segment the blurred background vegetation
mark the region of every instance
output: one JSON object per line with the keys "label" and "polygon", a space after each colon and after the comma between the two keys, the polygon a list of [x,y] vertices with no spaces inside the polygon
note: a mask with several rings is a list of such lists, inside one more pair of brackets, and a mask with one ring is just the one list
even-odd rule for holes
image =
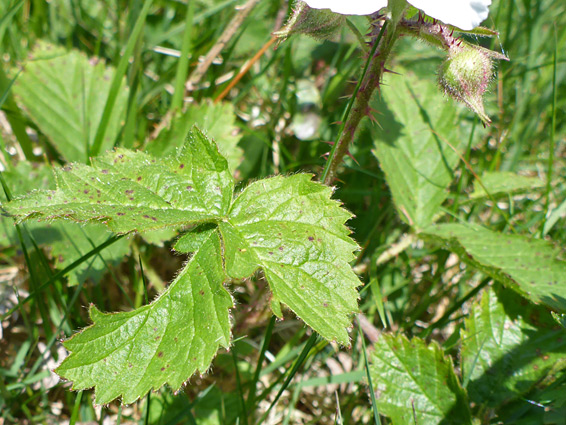
{"label": "blurred background vegetation", "polygon": [[[89,156],[114,145],[145,150],[161,156],[180,144],[189,125],[195,122],[220,141],[240,184],[270,175],[303,172],[320,173],[343,112],[365,60],[355,37],[346,29],[331,42],[296,36],[265,52],[225,95],[226,86],[271,38],[271,33],[284,23],[292,6],[282,0],[244,2],[233,0],[73,0],[1,0],[0,5],[0,162],[7,192],[16,194],[53,185],[50,167],[72,161],[87,162]],[[209,374],[193,377],[178,395],[165,388],[130,406],[92,406],[91,391],[72,392],[50,372],[65,354],[59,340],[88,325],[87,307],[90,302],[105,312],[135,308],[157,296],[186,259],[171,253],[173,233],[159,232],[117,239],[102,229],[68,225],[29,224],[16,230],[9,218],[2,217],[0,232],[0,312],[2,319],[0,350],[0,423],[104,423],[199,424],[260,423],[311,332],[289,312],[283,322],[271,319],[268,287],[260,276],[231,286],[238,307],[234,309],[233,350],[219,353]],[[435,339],[455,357],[471,288],[486,285],[490,280],[463,265],[447,251],[403,238],[410,228],[399,218],[373,150],[382,127],[365,120],[340,172],[336,195],[356,217],[349,224],[361,248],[355,268],[367,285],[360,294],[361,326],[352,330],[353,350],[321,341],[261,423],[351,423],[374,423],[365,379],[363,334],[371,341],[383,328]],[[485,106],[494,124],[485,130],[471,112],[463,111],[463,122],[471,132],[463,156],[477,175],[500,170],[526,178],[512,191],[506,190],[496,201],[509,217],[493,207],[494,199],[468,196],[475,191],[472,172],[460,163],[442,213],[464,221],[487,224],[494,230],[515,229],[518,233],[550,238],[562,247],[565,243],[566,183],[564,178],[566,123],[566,3],[562,0],[495,0],[485,25],[501,33],[493,39],[469,39],[508,55],[510,62],[501,62]],[[410,39],[402,39],[389,69],[412,73],[431,86],[436,84],[435,70],[442,61],[442,52]],[[529,393],[494,410],[492,423],[541,423],[547,401],[557,407],[566,402],[563,390],[544,401]],[[30,60],[42,56],[65,56],[64,72],[51,73]],[[377,260],[400,240],[403,247],[387,261]],[[105,97],[116,98],[113,112],[104,116]],[[364,33],[368,24],[364,16],[351,20]],[[267,335],[265,362],[257,366],[258,356]],[[378,123],[388,117],[376,101]],[[208,55],[213,60],[200,76],[200,70]],[[545,416],[545,423],[565,423]],[[249,398],[252,383],[258,390]]]}

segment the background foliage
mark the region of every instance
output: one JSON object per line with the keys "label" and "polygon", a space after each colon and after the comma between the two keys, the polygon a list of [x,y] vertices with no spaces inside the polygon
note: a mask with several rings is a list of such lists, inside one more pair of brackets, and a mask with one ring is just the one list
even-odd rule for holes
{"label": "background foliage", "polygon": [[[564,264],[566,197],[564,150],[566,135],[566,66],[562,46],[566,45],[566,5],[561,0],[494,1],[486,25],[501,32],[495,39],[468,39],[504,53],[512,60],[500,64],[485,105],[494,124],[484,129],[472,113],[443,97],[436,87],[436,71],[443,54],[410,38],[401,40],[389,68],[402,75],[389,74],[373,103],[378,124],[365,120],[339,174],[335,196],[356,216],[347,223],[361,248],[352,264],[361,281],[358,317],[350,334],[351,350],[319,338],[286,308],[282,321],[272,319],[268,273],[234,280],[227,287],[237,308],[232,309],[232,347],[215,356],[210,372],[196,375],[175,395],[166,386],[125,407],[116,402],[94,407],[92,390],[73,392],[51,372],[67,354],[59,340],[90,324],[88,304],[96,322],[106,317],[98,312],[126,311],[146,305],[175,280],[188,257],[172,254],[176,229],[148,229],[140,234],[117,237],[100,226],[35,220],[14,228],[12,218],[0,217],[0,312],[2,319],[0,350],[0,412],[5,423],[71,423],[108,420],[147,423],[376,423],[452,423],[559,424],[566,417],[564,323],[566,278]],[[183,143],[187,130],[195,123],[216,141],[239,191],[258,179],[304,172],[320,175],[331,140],[335,140],[342,113],[364,59],[356,39],[346,28],[336,40],[322,42],[294,36],[275,49],[268,49],[221,102],[215,102],[233,76],[260,50],[289,13],[287,2],[260,1],[251,10],[199,81],[193,80],[200,59],[214,47],[237,13],[235,0],[174,1],[86,0],[7,0],[0,3],[0,141],[3,187],[1,202],[34,189],[54,189],[52,168],[75,162],[81,168],[112,146],[137,149],[166,160]],[[361,16],[351,20],[364,33],[368,22]],[[187,78],[192,80],[191,91],[181,98]],[[219,248],[209,239],[205,248],[213,252]]]}

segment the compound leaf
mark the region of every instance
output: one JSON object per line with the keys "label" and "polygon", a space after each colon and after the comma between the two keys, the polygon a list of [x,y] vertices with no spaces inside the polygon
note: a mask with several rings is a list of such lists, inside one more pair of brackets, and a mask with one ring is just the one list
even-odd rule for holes
{"label": "compound leaf", "polygon": [[470,424],[471,421],[466,392],[462,387],[455,373],[451,360],[445,356],[442,349],[434,342],[428,345],[419,338],[408,339],[402,335],[383,334],[375,345],[371,358],[370,375],[376,395],[378,412],[390,417],[393,424]]}
{"label": "compound leaf", "polygon": [[509,235],[493,232],[480,226],[456,224],[443,224],[426,228],[421,234],[442,245],[447,249],[459,255],[462,260],[498,281],[514,289],[535,303],[543,303],[552,308],[561,312],[566,312],[566,264],[558,258],[558,250],[548,241],[517,235]]}
{"label": "compound leaf", "polygon": [[384,115],[379,121],[384,130],[376,131],[375,154],[385,175],[401,218],[418,229],[431,224],[434,220],[439,208],[448,195],[448,187],[453,179],[453,169],[458,161],[458,156],[453,149],[461,148],[468,140],[468,133],[459,112],[463,110],[452,102],[447,102],[437,87],[425,78],[419,78],[410,72],[404,72],[402,77],[395,75],[389,75],[382,93],[383,101],[373,106]]}
{"label": "compound leaf", "polygon": [[174,155],[162,158],[155,158],[145,153],[119,149],[93,160],[93,166],[74,164],[56,170],[57,191],[36,191],[2,206],[6,211],[20,221],[30,218],[49,219],[62,218],[82,222],[103,222],[114,232],[123,233],[189,225],[205,221],[213,221],[225,215],[229,207],[234,184],[225,159],[220,155],[214,143],[208,139],[196,127],[188,134],[186,144]]}
{"label": "compound leaf", "polygon": [[347,329],[351,324],[350,315],[357,311],[357,292],[355,288],[361,284],[348,263],[354,259],[353,251],[357,249],[357,245],[349,236],[350,230],[343,225],[352,215],[330,198],[332,192],[330,188],[310,180],[312,176],[304,174],[285,177],[279,176],[251,183],[234,201],[227,220],[219,224],[225,247],[225,262],[228,275],[234,278],[246,278],[261,267],[270,286],[273,296],[273,304],[284,303],[307,324],[327,339],[337,341],[345,345],[349,344]]}
{"label": "compound leaf", "polygon": [[92,325],[69,339],[63,344],[71,353],[55,371],[63,378],[73,381],[73,389],[77,390],[95,387],[95,403],[105,404],[121,396],[123,403],[132,403],[152,389],[157,389],[166,384],[176,391],[196,370],[205,374],[220,345],[228,348],[230,340],[230,323],[229,310],[233,305],[231,297],[222,284],[227,280],[222,265],[220,241],[217,232],[212,232],[203,243],[174,281],[155,301],[134,311],[108,314],[102,313],[93,306],[89,309]]}
{"label": "compound leaf", "polygon": [[563,329],[554,322],[549,312],[544,308],[526,303],[513,291],[502,289],[495,291],[490,289],[483,294],[481,301],[474,305],[471,313],[465,322],[465,329],[462,335],[462,346],[461,351],[463,375],[471,400],[476,403],[496,407],[523,396],[535,386],[540,389],[554,381],[556,373],[566,368],[564,353],[566,349],[566,340]]}
{"label": "compound leaf", "polygon": [[[33,51],[23,71],[16,81],[13,90],[18,100],[40,129],[48,138],[60,155],[67,161],[88,162],[89,150],[102,116],[114,73],[114,69],[106,66],[103,62],[89,59],[83,54],[74,50],[69,52],[44,42],[40,42]],[[124,81],[121,86],[111,118],[108,124],[102,146],[103,151],[113,147],[124,118],[128,94],[128,90]]]}

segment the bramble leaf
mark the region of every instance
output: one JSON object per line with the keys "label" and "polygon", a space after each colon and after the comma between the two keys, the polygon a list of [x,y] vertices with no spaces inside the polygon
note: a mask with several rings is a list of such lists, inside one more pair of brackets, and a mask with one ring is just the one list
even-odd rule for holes
{"label": "bramble leaf", "polygon": [[220,346],[228,348],[230,340],[230,325],[229,310],[233,305],[231,297],[223,286],[226,279],[222,266],[221,247],[217,232],[212,232],[166,291],[150,304],[130,312],[104,314],[91,305],[90,314],[93,321],[92,325],[66,341],[64,345],[71,353],[55,371],[63,378],[72,381],[74,390],[95,387],[95,404],[105,404],[121,396],[123,403],[131,403],[143,396],[152,389],[157,389],[166,384],[176,391],[196,371],[205,373]]}
{"label": "bramble leaf", "polygon": [[[68,52],[64,49],[44,42],[38,42],[22,72],[16,81],[13,88],[16,97],[39,128],[49,139],[61,156],[68,161],[88,162],[89,148],[93,141],[106,103],[114,72],[113,68],[105,66],[103,62],[97,62],[74,50]],[[102,146],[103,152],[113,147],[124,118],[128,94],[124,79],[118,95],[111,118],[108,124]]]}
{"label": "bramble leaf", "polygon": [[379,121],[384,130],[376,130],[375,154],[385,175],[401,218],[411,225],[420,228],[431,224],[448,194],[448,187],[453,179],[453,169],[458,162],[458,156],[452,148],[458,149],[468,141],[468,134],[459,113],[462,109],[452,102],[447,102],[436,86],[424,78],[419,78],[411,72],[402,72],[404,76],[389,75],[386,81],[387,87],[382,90],[383,101],[377,104],[379,97],[375,97],[375,107],[385,115]]}
{"label": "bramble leaf", "polygon": [[[38,222],[28,222],[27,229],[38,245],[47,247],[56,267],[61,270],[65,268],[93,249],[106,241],[111,235],[102,225],[83,226],[77,223],[65,221],[52,222],[54,223]],[[102,278],[109,265],[115,266],[120,263],[129,252],[129,242],[125,237],[118,240],[93,257],[82,263],[66,274],[70,285],[76,285],[79,281],[90,280],[96,283]],[[53,174],[50,167],[43,164],[32,166],[31,163],[22,161],[15,167],[2,173],[12,196],[22,195],[31,189],[44,188],[54,184]],[[11,246],[18,246],[20,242],[12,219],[0,216],[0,248]],[[0,200],[5,201],[4,192],[0,191]],[[23,231],[23,237],[27,240],[27,233]]]}
{"label": "bramble leaf", "polygon": [[471,400],[476,404],[497,407],[523,396],[535,386],[540,389],[554,381],[556,373],[565,370],[564,353],[566,349],[566,340],[563,329],[556,325],[550,314],[545,308],[526,303],[515,293],[510,290],[500,289],[497,293],[490,289],[483,294],[481,301],[474,305],[471,313],[465,322],[465,329],[462,335],[462,347],[461,351],[463,378],[466,383]]}
{"label": "bramble leaf", "polygon": [[558,250],[547,241],[518,235],[509,235],[493,232],[480,226],[456,224],[443,224],[429,227],[420,234],[442,245],[447,249],[459,255],[462,260],[498,281],[512,288],[535,303],[542,303],[561,312],[566,312],[566,264],[558,258]]}
{"label": "bramble leaf", "polygon": [[466,394],[456,375],[450,358],[444,355],[443,350],[434,342],[428,345],[419,338],[408,339],[402,335],[383,334],[375,345],[371,358],[370,375],[376,395],[377,407],[379,412],[390,417],[393,424],[471,424],[471,419]]}
{"label": "bramble leaf", "polygon": [[15,200],[2,207],[20,222],[28,218],[45,219],[63,218],[81,222],[104,222],[113,232],[124,233],[178,226],[185,226],[205,221],[213,221],[225,215],[229,207],[234,184],[225,159],[218,152],[217,147],[198,130],[194,128],[187,137],[187,142],[175,155],[162,158],[154,158],[148,154],[120,149],[94,159],[92,167],[80,164],[72,164],[56,171],[57,191],[36,191]]}
{"label": "bramble leaf", "polygon": [[357,245],[349,236],[350,231],[343,225],[352,215],[340,207],[338,202],[330,199],[332,189],[311,180],[311,176],[305,173],[287,177],[278,176],[252,183],[240,194],[231,207],[228,220],[221,222],[219,226],[225,246],[225,262],[228,275],[234,278],[246,278],[259,268],[263,270],[273,295],[272,304],[284,303],[300,318],[325,338],[349,345],[347,329],[351,324],[351,314],[357,311],[357,292],[355,288],[361,284],[348,263],[354,259],[353,251],[357,249]]}
{"label": "bramble leaf", "polygon": [[[247,278],[262,268],[273,294],[271,305],[275,314],[281,317],[280,303],[285,304],[308,325],[327,339],[349,346],[348,328],[357,306],[359,280],[349,265],[358,246],[350,237],[350,231],[344,224],[352,215],[331,198],[333,189],[312,181],[312,175],[277,176],[252,183],[233,200],[234,182],[226,162],[213,143],[196,128],[190,132],[185,144],[174,157],[156,158],[145,153],[120,150],[95,159],[92,167],[78,164],[57,172],[56,179],[59,188],[55,191],[37,191],[3,205],[3,209],[21,221],[31,218],[48,219],[70,219],[83,222],[103,222],[116,232],[145,231],[161,227],[188,227],[190,231],[178,239],[174,248],[180,252],[196,252],[190,262],[162,296],[150,305],[128,313],[104,314],[91,307],[92,326],[67,341],[65,345],[72,353],[57,371],[61,376],[73,381],[76,388],[96,387],[96,403],[104,403],[121,396],[126,404],[167,383],[177,389],[196,369],[204,373],[219,345],[227,347],[229,343],[228,309],[233,304],[221,284],[229,278]],[[194,345],[187,346],[176,340],[167,326],[191,332],[203,341],[194,360],[180,359],[182,350],[195,350]],[[198,303],[196,294],[213,298]],[[162,347],[153,336],[168,342]],[[179,344],[170,348],[171,340]],[[206,328],[209,322],[215,329]]]}

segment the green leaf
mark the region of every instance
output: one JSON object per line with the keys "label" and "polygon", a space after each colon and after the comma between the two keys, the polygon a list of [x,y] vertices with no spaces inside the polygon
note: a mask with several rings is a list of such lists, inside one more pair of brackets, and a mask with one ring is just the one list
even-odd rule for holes
{"label": "green leaf", "polygon": [[[228,308],[232,305],[230,298],[222,286],[227,277],[243,279],[262,269],[273,293],[271,304],[273,311],[281,318],[281,303],[287,305],[298,317],[327,339],[348,345],[352,314],[357,311],[358,287],[361,283],[349,265],[358,246],[350,237],[350,231],[344,224],[352,215],[331,198],[333,189],[312,181],[312,175],[300,174],[287,177],[278,176],[252,183],[233,200],[234,183],[226,162],[213,143],[195,128],[190,133],[184,146],[173,156],[157,158],[145,153],[121,149],[93,160],[93,167],[75,164],[58,171],[56,177],[58,189],[54,191],[36,191],[3,205],[3,209],[20,221],[27,219],[69,219],[82,222],[103,222],[115,232],[146,231],[163,227],[186,227],[191,230],[176,241],[175,250],[196,253],[179,277],[159,299],[150,305],[129,313],[104,314],[91,307],[92,327],[67,341],[66,346],[72,353],[58,370],[61,376],[74,382],[77,389],[96,387],[97,403],[105,403],[122,395],[124,403],[132,402],[152,388],[158,388],[166,382],[176,389],[197,369],[204,373],[219,344],[227,347],[229,340]],[[175,357],[177,363],[163,363],[173,358],[151,337],[176,341],[169,331],[168,322],[172,327],[195,333],[208,348],[192,362]],[[172,352],[178,357],[183,350],[194,348],[176,344]],[[195,295],[206,296],[212,292],[211,301],[202,301]]]}
{"label": "green leaf", "polygon": [[378,96],[373,106],[383,114],[378,120],[383,129],[375,131],[376,138],[374,153],[377,157],[384,172],[394,200],[402,219],[416,228],[422,228],[432,223],[441,205],[447,197],[447,189],[453,179],[453,169],[458,162],[458,156],[452,148],[459,149],[468,141],[469,131],[461,117],[462,108],[446,100],[436,85],[424,78],[419,78],[412,73],[402,71],[403,76],[389,75],[382,91],[383,100],[377,104]]}
{"label": "green leaf", "polygon": [[513,399],[523,396],[536,385],[539,389],[552,382],[557,372],[566,368],[564,353],[566,349],[566,335],[563,329],[557,326],[546,309],[525,303],[518,295],[509,290],[499,290],[497,296],[494,290],[488,290],[483,295],[481,301],[473,306],[471,313],[465,323],[465,329],[462,334],[462,346],[461,353],[464,382],[469,382],[467,387],[471,400],[477,404],[497,407]]}
{"label": "green leaf", "polygon": [[494,232],[478,226],[457,224],[443,224],[426,228],[421,234],[440,244],[445,248],[459,255],[462,260],[498,281],[514,289],[535,303],[542,303],[561,312],[566,312],[566,263],[558,259],[558,250],[547,241],[518,235],[507,235]]}
{"label": "green leaf", "polygon": [[57,191],[36,191],[2,206],[6,211],[21,221],[31,217],[38,219],[66,218],[79,222],[104,222],[113,232],[122,233],[192,225],[200,222],[217,220],[226,214],[230,204],[234,184],[225,160],[218,152],[217,147],[198,130],[194,128],[187,137],[187,143],[174,155],[158,159],[144,153],[118,149],[94,160],[92,167],[80,164],[73,164],[56,171]]}
{"label": "green leaf", "polygon": [[455,374],[451,359],[445,356],[441,348],[434,342],[428,345],[418,337],[409,341],[404,335],[383,334],[374,347],[370,369],[370,374],[376,394],[377,406],[380,413],[389,416],[394,424],[445,424],[471,424],[470,414],[466,393]]}
{"label": "green leaf", "polygon": [[[67,161],[88,162],[89,151],[99,124],[110,88],[114,70],[95,58],[90,59],[78,51],[68,51],[44,42],[39,42],[13,88],[16,97],[39,128],[48,138],[60,155]],[[125,116],[125,108],[128,96],[128,89],[123,81],[117,98],[114,111],[109,121],[102,146],[105,151],[112,148]]]}
{"label": "green leaf", "polygon": [[481,183],[477,180],[474,181],[474,191],[469,197],[473,199],[484,197],[489,195],[496,196],[496,195],[509,194],[531,190],[535,188],[539,188],[544,186],[544,182],[537,177],[522,176],[512,172],[499,172],[485,172],[481,178]]}
{"label": "green leaf", "polygon": [[[56,267],[60,269],[64,269],[82,256],[107,240],[112,235],[103,226],[99,225],[82,226],[76,223],[62,221],[53,223],[35,222],[29,222],[27,228],[36,242],[41,246],[47,247]],[[109,265],[117,266],[129,252],[129,242],[124,238],[117,241],[94,257],[73,269],[67,275],[70,285],[76,285],[79,281],[90,280],[96,283],[100,281]],[[23,194],[33,189],[49,187],[54,184],[53,174],[50,167],[43,164],[36,165],[23,161],[12,169],[2,173],[12,196]],[[19,242],[14,224],[13,219],[0,216],[0,247],[18,246]],[[0,199],[5,200],[4,194],[1,190]],[[27,239],[27,233],[23,232],[23,237]]]}
{"label": "green leaf", "polygon": [[227,280],[222,267],[221,247],[218,233],[214,232],[201,246],[168,289],[149,305],[130,312],[104,314],[91,305],[90,314],[94,324],[63,343],[71,353],[55,371],[63,378],[73,381],[73,389],[77,390],[95,387],[95,404],[105,404],[120,396],[125,404],[134,402],[152,389],[157,389],[166,384],[177,391],[196,370],[205,374],[220,345],[227,348],[230,341],[230,323],[229,310],[233,305],[232,299],[222,284]]}
{"label": "green leaf", "polygon": [[[20,161],[17,166],[1,172],[4,178],[8,188],[10,190],[12,197],[24,194],[34,189],[48,187],[54,183],[53,175],[49,167],[45,166],[37,166],[25,161]],[[4,247],[18,245],[19,243],[14,222],[11,218],[0,216],[0,247]],[[30,223],[29,229],[40,228],[45,227],[45,225],[34,223]],[[0,188],[0,200],[3,204],[7,201],[3,190]]]}
{"label": "green leaf", "polygon": [[255,182],[249,185],[233,203],[227,220],[219,224],[225,247],[225,264],[228,275],[234,278],[246,278],[261,267],[273,293],[273,303],[284,303],[300,318],[325,338],[349,345],[347,329],[351,324],[351,314],[357,311],[357,292],[355,288],[361,284],[348,263],[354,259],[353,251],[357,249],[357,244],[349,237],[350,231],[343,224],[351,217],[350,213],[340,207],[338,202],[330,199],[331,188],[311,181],[311,175],[299,174],[287,177],[279,176]]}
{"label": "green leaf", "polygon": [[183,114],[179,114],[173,119],[168,128],[163,129],[154,141],[150,142],[145,150],[155,156],[161,156],[174,152],[176,148],[182,146],[187,133],[192,126],[196,125],[202,129],[206,129],[206,135],[215,141],[221,154],[227,159],[229,167],[232,172],[238,167],[243,157],[243,151],[237,145],[241,137],[235,124],[236,118],[233,105],[229,103],[214,103],[210,100],[197,104],[191,104]]}

